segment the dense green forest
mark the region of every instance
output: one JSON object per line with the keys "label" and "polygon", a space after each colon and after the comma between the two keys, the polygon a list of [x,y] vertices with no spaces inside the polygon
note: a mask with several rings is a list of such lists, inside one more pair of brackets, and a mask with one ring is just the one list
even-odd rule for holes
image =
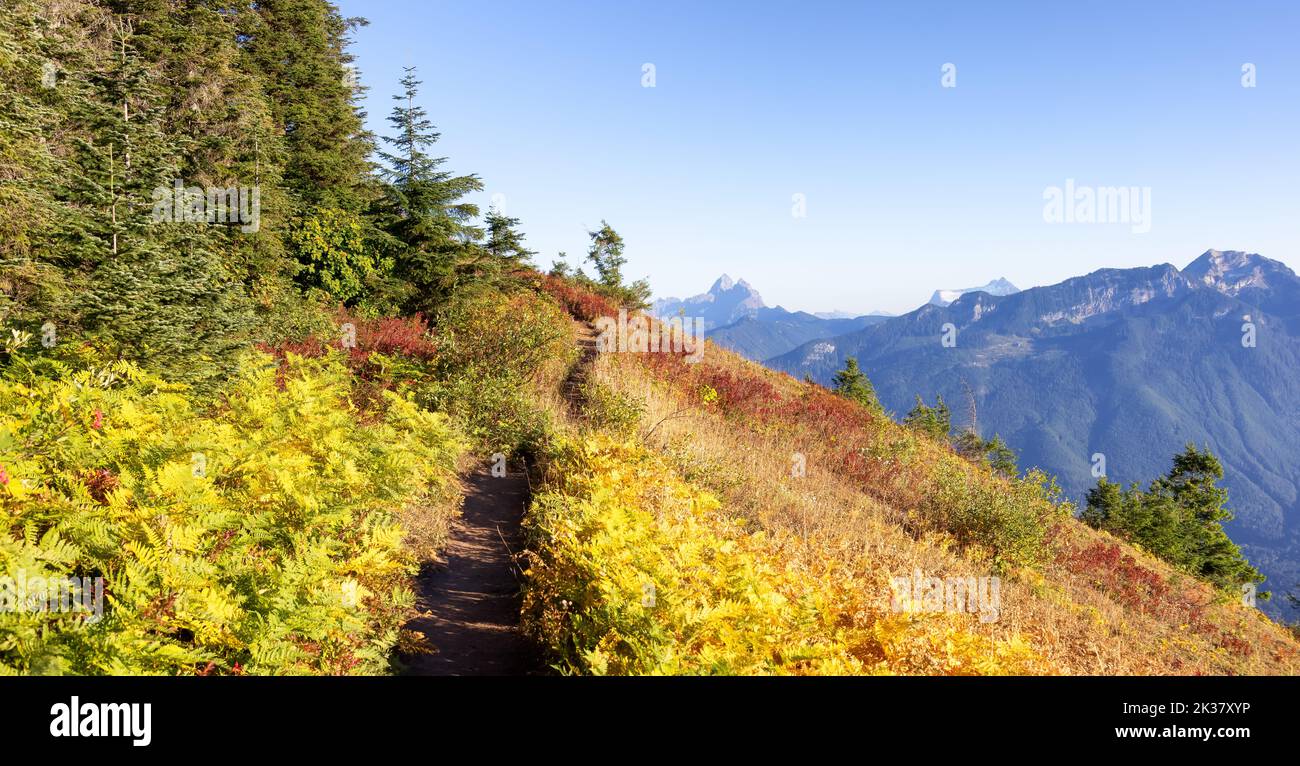
{"label": "dense green forest", "polygon": [[367,134],[357,100],[362,91],[347,49],[349,33],[364,20],[343,18],[332,5],[318,0],[266,0],[258,3],[138,1],[112,2],[10,2],[0,28],[0,158],[0,201],[9,212],[0,228],[0,322],[40,338],[42,325],[67,347],[74,341],[107,358],[137,361],[179,380],[207,384],[231,374],[240,350],[322,330],[322,307],[344,304],[364,316],[433,311],[465,285],[495,280],[529,257],[514,219],[468,204],[465,196],[482,188],[475,174],[454,174],[436,154],[437,132],[422,105],[417,72],[395,73],[390,136]]}

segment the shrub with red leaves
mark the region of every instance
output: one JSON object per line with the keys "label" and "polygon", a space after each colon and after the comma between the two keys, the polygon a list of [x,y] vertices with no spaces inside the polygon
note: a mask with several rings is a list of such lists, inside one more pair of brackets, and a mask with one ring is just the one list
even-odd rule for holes
{"label": "shrub with red leaves", "polygon": [[1066,566],[1078,574],[1090,577],[1096,586],[1106,590],[1115,600],[1131,609],[1149,614],[1158,613],[1170,597],[1171,589],[1161,575],[1139,564],[1137,559],[1125,553],[1113,542],[1094,542],[1088,548],[1074,551],[1066,561]]}
{"label": "shrub with red leaves", "polygon": [[645,354],[637,354],[638,359],[653,375],[656,379],[668,381],[679,381],[689,379],[694,370],[694,366],[685,361],[685,353],[649,353]]}
{"label": "shrub with red leaves", "polygon": [[373,353],[429,361],[437,355],[437,346],[429,337],[429,329],[420,313],[409,318],[395,317],[383,317],[375,319],[363,319],[352,316],[343,308],[335,314],[335,321],[340,328],[351,325],[353,331],[345,342],[345,333],[340,329],[338,337],[326,340],[313,336],[301,341],[285,342],[273,347],[261,346],[263,350],[282,360],[287,353],[312,358],[324,355],[327,348],[333,348],[347,352],[350,366],[360,371]]}
{"label": "shrub with red leaves", "polygon": [[768,382],[757,376],[737,375],[725,370],[714,368],[703,368],[701,377],[704,383],[716,391],[721,402],[728,408],[752,416],[757,416],[774,414],[771,410],[771,406],[781,404],[781,398]]}
{"label": "shrub with red leaves", "polygon": [[356,348],[352,349],[353,354],[363,353],[368,357],[369,353],[376,352],[391,356],[396,355],[428,361],[434,358],[438,347],[428,338],[429,329],[419,313],[409,318],[387,317],[371,320],[352,321],[356,329]]}
{"label": "shrub with red leaves", "polygon": [[108,470],[100,468],[88,471],[83,477],[83,482],[91,495],[99,504],[107,504],[107,495],[118,487],[120,483],[118,477]]}
{"label": "shrub with red leaves", "polygon": [[600,317],[616,316],[619,308],[606,297],[597,294],[567,279],[550,275],[539,275],[539,286],[541,290],[557,300],[570,315],[585,321],[594,321]]}
{"label": "shrub with red leaves", "polygon": [[[258,347],[282,362],[288,354],[310,358],[321,357],[331,348],[344,352],[348,366],[363,384],[358,390],[359,400],[363,405],[379,401],[375,394],[378,389],[392,389],[397,383],[390,373],[385,373],[383,366],[371,359],[374,354],[405,359],[420,363],[431,362],[438,354],[438,346],[430,339],[428,327],[420,313],[408,318],[396,317],[384,317],[373,319],[356,318],[341,307],[334,317],[339,329],[337,336],[328,340],[313,336],[300,341],[285,342],[273,347],[265,345]],[[280,385],[284,385],[282,365]]]}

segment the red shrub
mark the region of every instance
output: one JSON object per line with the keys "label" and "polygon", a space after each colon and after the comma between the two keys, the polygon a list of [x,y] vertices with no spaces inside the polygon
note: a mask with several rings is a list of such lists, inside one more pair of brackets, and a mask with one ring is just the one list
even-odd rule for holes
{"label": "red shrub", "polygon": [[356,347],[350,350],[352,356],[364,355],[367,359],[370,353],[375,352],[390,356],[401,356],[429,361],[437,354],[437,346],[428,337],[429,329],[419,313],[409,318],[387,317],[371,320],[348,319],[346,313],[340,312],[340,323],[352,322],[356,330]]}
{"label": "red shrub", "polygon": [[[395,388],[400,382],[382,372],[382,367],[370,359],[375,354],[428,362],[437,355],[438,347],[428,336],[429,330],[420,314],[409,318],[387,317],[364,319],[354,317],[341,307],[335,316],[338,328],[336,337],[327,340],[313,336],[301,341],[285,342],[273,347],[262,345],[261,349],[281,361],[289,354],[311,358],[323,356],[329,347],[345,352],[347,365],[361,382],[356,391],[358,401],[364,409],[379,401],[378,390]],[[282,363],[277,376],[277,384],[282,388],[285,384],[285,368]]]}
{"label": "red shrub", "polygon": [[699,377],[701,382],[715,390],[723,407],[731,412],[751,417],[770,417],[786,410],[783,399],[767,381],[756,375],[736,375],[728,371],[713,367],[705,367],[700,370]]}
{"label": "red shrub", "polygon": [[[419,313],[410,318],[384,317],[373,319],[363,319],[352,316],[341,307],[334,316],[339,329],[336,337],[327,340],[314,336],[301,341],[285,342],[273,347],[264,345],[260,348],[281,360],[288,353],[311,358],[323,356],[329,347],[348,352],[349,365],[360,373],[373,352],[390,356],[399,356],[426,361],[431,360],[437,354],[437,346],[428,337],[429,329]],[[353,333],[344,332],[349,324]]]}
{"label": "red shrub", "polygon": [[685,361],[685,355],[678,353],[649,353],[635,355],[651,374],[660,380],[679,382],[690,380],[694,385],[693,374],[698,364],[693,365]]}
{"label": "red shrub", "polygon": [[800,421],[817,430],[829,438],[841,438],[850,434],[856,434],[873,423],[874,417],[870,412],[858,404],[819,387],[809,387],[802,398],[802,410],[799,415]]}
{"label": "red shrub", "polygon": [[539,288],[557,300],[570,315],[585,321],[592,321],[603,316],[616,316],[619,308],[606,297],[597,294],[567,279],[549,275],[539,275]]}
{"label": "red shrub", "polygon": [[1158,573],[1139,564],[1133,556],[1124,554],[1118,544],[1098,541],[1081,550],[1075,550],[1064,560],[1068,569],[1091,579],[1094,584],[1103,589],[1124,606],[1148,614],[1168,612],[1168,607],[1173,606],[1172,591],[1169,585]]}
{"label": "red shrub", "polygon": [[118,477],[108,470],[100,468],[87,471],[83,476],[83,482],[91,495],[99,504],[107,504],[107,498],[108,494],[118,488],[120,484]]}

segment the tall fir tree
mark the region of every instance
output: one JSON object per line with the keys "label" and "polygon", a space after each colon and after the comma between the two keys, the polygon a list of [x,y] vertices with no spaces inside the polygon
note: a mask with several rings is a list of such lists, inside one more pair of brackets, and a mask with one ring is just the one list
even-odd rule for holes
{"label": "tall fir tree", "polygon": [[284,186],[289,198],[282,214],[270,223],[285,222],[284,243],[292,260],[284,265],[298,264],[297,283],[306,288],[323,290],[332,301],[353,304],[366,302],[382,310],[389,307],[382,296],[393,289],[386,282],[395,244],[380,227],[376,207],[382,197],[382,185],[375,176],[369,158],[374,149],[374,137],[364,127],[365,113],[358,104],[365,91],[347,49],[352,31],[368,22],[361,18],[344,18],[333,4],[316,0],[261,0],[237,16],[238,35],[248,68],[255,72],[268,98],[275,135],[266,150],[274,162],[284,164]]}
{"label": "tall fir tree", "polygon": [[347,47],[352,29],[367,22],[362,19],[344,18],[333,4],[318,0],[260,0],[252,5],[252,13],[239,14],[239,35],[249,69],[257,72],[269,98],[272,119],[284,142],[284,183],[301,202],[303,208],[330,207],[359,212],[367,206],[370,194],[368,157],[373,149],[373,139],[364,127],[364,113],[356,104],[362,92]]}
{"label": "tall fir tree", "polygon": [[100,140],[84,147],[81,154],[90,188],[102,206],[93,226],[99,252],[81,308],[86,329],[106,341],[112,355],[146,362],[176,379],[212,385],[233,371],[238,353],[247,346],[256,323],[242,276],[226,256],[229,229],[206,221],[211,204],[204,194],[201,202],[188,192],[180,208],[200,208],[206,218],[200,222],[176,220],[177,200],[169,196],[171,220],[159,220],[159,193],[174,194],[177,178],[185,188],[201,187],[182,178],[191,141],[174,127],[175,86],[165,75],[177,26],[185,23],[156,2],[126,3],[107,20],[110,54],[95,78],[99,98],[85,118],[97,126]]}
{"label": "tall fir tree", "polygon": [[511,268],[517,268],[531,265],[531,259],[537,252],[527,248],[523,243],[525,236],[518,230],[519,219],[507,216],[495,209],[490,209],[485,218],[487,237],[484,247],[488,255]]}
{"label": "tall fir tree", "polygon": [[[185,28],[185,19],[171,16],[168,4],[143,0],[105,3],[73,0],[43,7],[18,25],[6,14],[3,35],[27,49],[19,71],[26,77],[0,86],[15,96],[0,116],[8,122],[27,118],[40,133],[39,148],[24,140],[25,129],[15,128],[15,151],[34,152],[26,162],[30,180],[39,181],[38,192],[16,200],[35,213],[14,236],[13,258],[6,254],[0,279],[0,291],[13,297],[0,303],[23,304],[17,323],[50,325],[57,340],[48,353],[57,354],[88,341],[109,357],[138,360],[177,379],[211,384],[233,369],[235,356],[247,345],[254,320],[245,282],[229,256],[229,232],[220,227],[193,224],[160,225],[154,219],[155,189],[171,189],[194,151],[192,141],[175,126],[185,119],[176,112],[187,84],[174,82],[166,73]],[[233,50],[233,35],[224,43]]]}
{"label": "tall fir tree", "polygon": [[467,274],[462,267],[474,260],[474,249],[484,233],[471,222],[479,215],[479,207],[463,200],[467,194],[483,190],[482,181],[475,175],[454,175],[443,168],[446,158],[433,156],[430,151],[440,137],[418,100],[420,83],[414,67],[407,67],[401,80],[402,92],[393,97],[396,103],[388,120],[395,133],[383,139],[392,148],[379,154],[385,165],[383,175],[388,184],[388,232],[402,244],[396,260],[395,273],[409,284],[412,291],[406,302],[409,309],[435,311],[458,287]]}
{"label": "tall fir tree", "polygon": [[60,79],[65,79],[74,47],[55,34],[34,0],[13,0],[0,18],[0,154],[5,169],[0,174],[0,205],[6,212],[0,219],[0,332],[7,336],[13,331],[30,332],[49,319],[66,325],[72,322],[69,303],[78,275],[62,247],[50,246],[50,233],[63,226],[75,228],[70,212],[55,195],[59,182],[76,172],[58,143],[46,137],[62,134],[65,88],[56,88]]}

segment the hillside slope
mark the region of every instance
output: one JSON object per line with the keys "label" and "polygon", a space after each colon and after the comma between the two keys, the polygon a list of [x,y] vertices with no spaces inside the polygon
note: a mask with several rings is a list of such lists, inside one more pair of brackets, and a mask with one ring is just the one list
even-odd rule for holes
{"label": "hillside slope", "polygon": [[[918,394],[930,401],[941,394],[964,424],[972,403],[983,435],[999,434],[1021,455],[1021,465],[1036,466],[1057,477],[1069,497],[1079,500],[1094,483],[1094,455],[1104,455],[1108,477],[1122,483],[1149,479],[1167,470],[1169,458],[1191,440],[1207,446],[1224,461],[1232,506],[1239,514],[1227,530],[1269,579],[1264,587],[1285,593],[1300,583],[1300,404],[1300,279],[1282,264],[1255,255],[1210,251],[1181,271],[1172,266],[1105,271],[1005,297],[965,295],[948,307],[929,306],[878,326],[802,347],[768,362],[772,367],[826,383],[847,357],[857,357],[888,409],[906,413]],[[947,324],[954,328],[955,348],[942,343]],[[1279,598],[1264,608],[1283,615],[1284,600]],[[1243,346],[1248,324],[1254,334],[1254,347]]]}
{"label": "hillside slope", "polygon": [[825,319],[803,312],[790,312],[780,308],[772,309],[764,308],[729,325],[705,332],[707,338],[722,347],[736,352],[754,361],[759,361],[783,354],[811,340],[839,335],[883,322],[887,317],[870,315],[848,318]]}
{"label": "hillside slope", "polygon": [[[1256,611],[1109,535],[1084,526],[1037,480],[1007,481],[964,460],[942,445],[815,386],[798,382],[710,344],[698,365],[670,353],[604,353],[595,358],[584,415],[569,422],[543,473],[538,501],[530,511],[532,579],[524,618],[561,668],[574,673],[710,672],[843,673],[1286,674],[1300,671],[1300,647],[1289,633]],[[900,582],[998,582],[1000,597],[961,610],[932,605]],[[696,578],[724,566],[737,573],[721,580]],[[771,645],[753,644],[752,630],[769,631]],[[711,616],[719,609],[735,618],[718,625]]]}

